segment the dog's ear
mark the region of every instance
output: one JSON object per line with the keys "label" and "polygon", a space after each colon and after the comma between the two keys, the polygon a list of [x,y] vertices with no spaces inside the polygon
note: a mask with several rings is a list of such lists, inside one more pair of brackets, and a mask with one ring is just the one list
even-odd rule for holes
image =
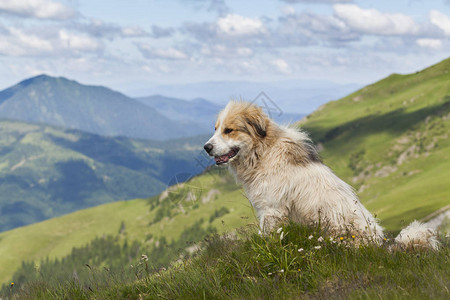
{"label": "dog's ear", "polygon": [[265,124],[264,119],[263,122],[255,122],[254,120],[248,119],[246,117],[246,122],[251,126],[252,126],[255,132],[261,137],[265,137],[267,134],[265,128],[266,127]]}
{"label": "dog's ear", "polygon": [[267,125],[268,121],[266,116],[265,116],[260,108],[256,107],[249,107],[246,111],[244,118],[245,121],[249,126],[251,130],[249,131],[251,132],[262,138],[266,137],[267,133]]}

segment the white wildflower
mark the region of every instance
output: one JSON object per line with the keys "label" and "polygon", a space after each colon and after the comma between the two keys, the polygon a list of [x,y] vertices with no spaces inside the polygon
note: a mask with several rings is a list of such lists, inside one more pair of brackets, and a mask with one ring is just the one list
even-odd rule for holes
{"label": "white wildflower", "polygon": [[299,252],[301,252],[305,250],[303,248],[299,248],[298,251]]}
{"label": "white wildflower", "polygon": [[283,273],[284,273],[284,269],[282,269],[278,272]]}
{"label": "white wildflower", "polygon": [[277,234],[281,234],[279,233],[281,232],[283,228],[281,227],[277,229]]}
{"label": "white wildflower", "polygon": [[322,248],[320,247],[322,246],[316,246],[313,248],[318,249]]}
{"label": "white wildflower", "polygon": [[310,241],[313,237],[313,235],[310,235],[308,238]]}
{"label": "white wildflower", "polygon": [[283,240],[284,236],[284,232],[281,232],[280,239],[281,240]]}
{"label": "white wildflower", "polygon": [[273,274],[271,273],[270,271],[268,274],[269,276]]}
{"label": "white wildflower", "polygon": [[141,260],[146,261],[148,261],[148,259],[147,255],[143,254],[141,256]]}
{"label": "white wildflower", "polygon": [[318,242],[322,242],[324,239],[321,235],[318,239]]}
{"label": "white wildflower", "polygon": [[334,241],[333,237],[330,237],[329,239],[332,243]]}

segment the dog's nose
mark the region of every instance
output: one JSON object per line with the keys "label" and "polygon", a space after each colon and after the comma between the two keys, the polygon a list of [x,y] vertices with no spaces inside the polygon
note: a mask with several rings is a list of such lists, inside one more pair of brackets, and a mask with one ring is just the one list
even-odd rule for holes
{"label": "dog's nose", "polygon": [[210,153],[212,151],[213,147],[214,146],[210,143],[208,143],[204,145],[204,148],[207,153]]}

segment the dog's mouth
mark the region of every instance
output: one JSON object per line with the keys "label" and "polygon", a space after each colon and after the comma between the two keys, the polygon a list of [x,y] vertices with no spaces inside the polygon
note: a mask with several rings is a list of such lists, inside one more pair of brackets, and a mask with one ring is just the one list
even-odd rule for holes
{"label": "dog's mouth", "polygon": [[216,156],[214,157],[216,164],[216,165],[220,165],[229,162],[229,160],[236,156],[239,151],[239,148],[233,148],[227,153],[221,156]]}

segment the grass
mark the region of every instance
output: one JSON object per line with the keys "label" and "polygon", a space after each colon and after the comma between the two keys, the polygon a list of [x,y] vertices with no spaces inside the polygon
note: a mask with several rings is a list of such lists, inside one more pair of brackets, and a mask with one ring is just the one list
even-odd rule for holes
{"label": "grass", "polygon": [[284,299],[288,298],[327,299],[448,299],[450,288],[448,262],[450,258],[450,251],[448,240],[442,240],[444,245],[440,251],[428,251],[417,249],[406,252],[389,250],[390,242],[380,246],[372,245],[355,246],[359,237],[344,236],[330,237],[322,227],[307,227],[291,223],[282,226],[280,230],[267,236],[258,235],[254,227],[248,227],[240,230],[238,236],[216,235],[206,238],[202,244],[203,248],[196,257],[189,260],[175,263],[166,271],[148,272],[151,261],[142,260],[137,264],[136,281],[124,284],[105,272],[92,272],[93,280],[88,286],[81,286],[75,281],[53,283],[49,281],[37,282],[14,292],[12,296],[16,299],[165,299],[234,299],[238,298],[253,299]]}

